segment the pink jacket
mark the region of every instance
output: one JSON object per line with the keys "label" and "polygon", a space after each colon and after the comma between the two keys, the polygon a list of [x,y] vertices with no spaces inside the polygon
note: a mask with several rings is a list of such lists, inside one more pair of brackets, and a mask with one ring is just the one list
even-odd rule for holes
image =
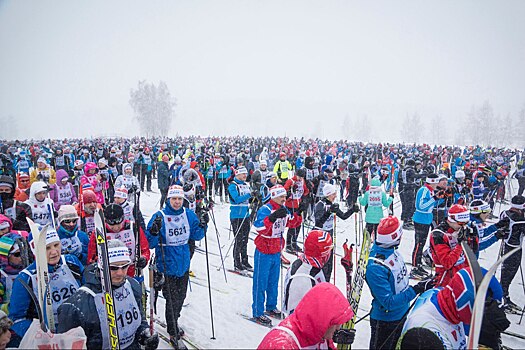
{"label": "pink jacket", "polygon": [[[330,283],[325,282],[317,285],[308,292],[299,303],[294,312],[284,320],[280,322],[278,327],[283,327],[291,330],[297,339],[299,344],[295,341],[294,337],[286,331],[276,328],[271,330],[263,339],[257,349],[297,349],[319,345],[325,343],[323,337],[326,332],[331,326],[343,324],[352,318],[354,313],[351,309],[349,302],[339,289]],[[335,348],[333,341],[331,339],[327,341],[329,348]]]}

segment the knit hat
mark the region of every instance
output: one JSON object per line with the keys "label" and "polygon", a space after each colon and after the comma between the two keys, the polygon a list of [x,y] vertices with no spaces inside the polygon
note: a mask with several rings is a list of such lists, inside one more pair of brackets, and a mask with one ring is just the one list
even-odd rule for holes
{"label": "knit hat", "polygon": [[461,224],[465,224],[469,222],[470,220],[470,213],[467,207],[464,206],[459,204],[455,204],[453,205],[452,205],[448,212],[448,220],[451,221]]}
{"label": "knit hat", "polygon": [[475,297],[475,286],[471,274],[470,267],[462,269],[455,273],[448,285],[438,295],[438,302],[441,307],[444,301],[439,299],[451,299],[454,301],[456,310],[451,310],[450,314],[446,308],[442,308],[445,313],[445,317],[451,317],[455,318],[455,321],[460,321],[466,324],[470,324]]}
{"label": "knit hat", "polygon": [[247,167],[242,166],[238,167],[235,171],[235,175],[246,174],[248,174],[248,172],[246,168]]}
{"label": "knit hat", "polygon": [[37,159],[37,163],[46,163],[46,161],[44,157],[40,157]]}
{"label": "knit hat", "polygon": [[439,183],[440,179],[440,178],[437,174],[431,173],[433,174],[429,174],[426,179],[426,183],[431,184],[435,184]]}
{"label": "knit hat", "polygon": [[267,161],[265,160],[261,160],[260,163],[260,165],[267,165]]}
{"label": "knit hat", "polygon": [[[53,243],[58,242],[60,242],[60,239],[57,233],[54,229],[53,227],[49,226],[47,227],[46,236],[46,246]],[[28,242],[30,246],[32,252],[35,253],[35,243],[34,238],[32,232],[30,232],[28,238]],[[44,226],[38,225],[38,230],[40,231],[42,230]]]}
{"label": "knit hat", "polygon": [[117,188],[115,191],[114,197],[118,198],[127,199],[128,197],[128,189],[124,187],[119,187],[121,188]]}
{"label": "knit hat", "polygon": [[266,176],[266,180],[270,179],[274,177],[277,177],[277,174],[275,172],[271,171],[267,173]]}
{"label": "knit hat", "polygon": [[328,183],[329,184],[325,184],[323,188],[323,196],[326,197],[330,196],[331,195],[336,193],[337,191],[336,186]]}
{"label": "knit hat", "polygon": [[329,166],[327,166],[324,170],[325,173],[333,173],[333,169]]}
{"label": "knit hat", "polygon": [[108,165],[108,160],[107,160],[104,158],[100,158],[98,161],[98,163],[105,164],[103,165]]}
{"label": "knit hat", "polygon": [[272,187],[271,186],[270,191],[271,199],[274,199],[278,197],[285,196],[287,195],[287,193],[285,189],[282,185],[276,185]]}
{"label": "knit hat", "polygon": [[168,190],[167,198],[184,198],[184,192],[182,187],[178,185],[172,185],[174,186],[170,186]]}
{"label": "knit hat", "polygon": [[114,225],[122,223],[124,219],[124,213],[123,208],[119,205],[114,203],[109,205],[104,209],[104,216],[106,223],[110,225]]}
{"label": "knit hat", "polygon": [[470,204],[470,213],[475,215],[477,214],[486,213],[490,213],[491,209],[489,204],[486,202],[482,200],[473,200]]}
{"label": "knit hat", "polygon": [[2,214],[0,214],[0,230],[2,230],[6,228],[12,228],[12,222],[10,218]]}
{"label": "knit hat", "polygon": [[455,177],[459,179],[464,179],[466,176],[464,171],[462,170],[457,170],[455,173]]}
{"label": "knit hat", "polygon": [[513,208],[523,210],[525,209],[525,197],[521,195],[515,195],[511,200],[511,208]]}
{"label": "knit hat", "polygon": [[[117,262],[124,262],[131,263],[130,252],[128,247],[121,241],[117,239],[107,240],[108,250],[108,262],[111,264]],[[101,270],[102,267],[100,261],[98,261],[98,266]]]}
{"label": "knit hat", "polygon": [[128,169],[132,170],[133,168],[131,163],[125,163],[123,166],[123,172],[127,169]]}
{"label": "knit hat", "polygon": [[307,177],[306,176],[306,170],[303,168],[296,170],[296,176],[303,178]]}
{"label": "knit hat", "polygon": [[97,199],[95,193],[91,190],[83,190],[82,195],[82,199],[84,203],[85,204],[90,203],[97,202]]}
{"label": "knit hat", "polygon": [[78,215],[73,205],[62,205],[59,210],[58,213],[58,217],[59,223],[62,223],[62,221],[67,220],[71,220],[78,219]]}
{"label": "knit hat", "polygon": [[382,246],[387,248],[398,244],[401,239],[403,233],[402,226],[402,222],[395,216],[389,216],[380,220],[377,230],[376,243]]}
{"label": "knit hat", "polygon": [[305,259],[309,262],[309,264],[318,268],[322,268],[329,258],[333,247],[333,243],[331,235],[328,232],[320,230],[312,230],[308,235],[304,243],[304,255]]}
{"label": "knit hat", "polygon": [[15,185],[14,180],[12,177],[5,175],[0,175],[0,186],[6,186],[11,187],[12,191],[13,190],[15,189]]}

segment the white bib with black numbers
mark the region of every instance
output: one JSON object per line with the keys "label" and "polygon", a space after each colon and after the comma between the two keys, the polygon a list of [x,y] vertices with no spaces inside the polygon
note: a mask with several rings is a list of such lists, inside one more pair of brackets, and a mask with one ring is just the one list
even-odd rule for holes
{"label": "white bib with black numbers", "polygon": [[124,243],[128,249],[130,254],[131,261],[135,261],[136,240],[133,231],[133,225],[130,225],[130,228],[119,232],[113,233],[115,232],[105,232],[109,240],[117,239]]}
{"label": "white bib with black numbers", "polygon": [[95,224],[94,217],[85,217],[86,230],[89,235],[95,231]]}
{"label": "white bib with black numbers", "polygon": [[72,254],[76,256],[82,252],[82,245],[80,240],[77,236],[76,233],[74,236],[66,238],[61,238],[62,254]]}
{"label": "white bib with black numbers", "polygon": [[370,190],[369,192],[368,201],[368,205],[371,207],[381,207],[382,205],[382,191],[380,190]]}
{"label": "white bib with black numbers", "polygon": [[[334,215],[336,214],[331,214],[327,220],[323,223],[322,229],[325,231],[330,231],[330,233],[333,229],[334,223]],[[328,211],[330,210],[330,205],[326,205],[322,204],[325,206],[325,210]]]}
{"label": "white bib with black numbers", "polygon": [[293,187],[292,188],[292,199],[297,200],[301,199],[304,193],[304,185],[303,187],[304,182],[302,181],[298,181],[294,183],[298,186],[294,192]]}
{"label": "white bib with black numbers", "polygon": [[183,208],[183,213],[176,215],[166,215],[161,211],[164,218],[165,231],[166,235],[166,241],[165,245],[170,246],[180,246],[188,243],[190,235],[190,227],[185,208]]}
{"label": "white bib with black numbers", "polygon": [[409,278],[405,264],[403,259],[396,249],[389,257],[383,260],[373,257],[368,258],[384,266],[390,270],[395,280],[394,282],[396,295],[400,293],[407,289],[409,285]]}
{"label": "white bib with black numbers", "polygon": [[130,222],[134,222],[133,211],[133,204],[127,201],[120,205],[122,207],[124,212],[124,216],[125,220],[129,220]]}
{"label": "white bib with black numbers", "polygon": [[[61,256],[61,266],[54,272],[49,274],[49,283],[48,287],[52,302],[52,307],[54,316],[55,324],[58,324],[57,315],[58,307],[72,295],[76,292],[79,287],[79,285],[66,263],[64,256]],[[32,275],[26,270],[21,271],[31,277],[33,290],[37,296],[38,294],[38,283],[36,274]]]}
{"label": "white bib with black numbers", "polygon": [[58,200],[58,203],[62,205],[69,204],[71,204],[71,201],[73,196],[71,188],[69,184],[65,186],[61,186],[57,185],[56,188]]}
{"label": "white bib with black numbers", "polygon": [[41,225],[45,225],[49,223],[51,223],[51,219],[50,214],[45,201],[42,203],[35,204],[33,203],[30,204],[32,212],[32,217],[34,222],[39,224]]}
{"label": "white bib with black numbers", "polygon": [[16,219],[16,200],[13,201],[13,206],[8,208],[4,208],[4,210],[3,214],[8,217],[13,221]]}
{"label": "white bib with black numbers", "polygon": [[61,167],[65,165],[65,161],[64,156],[60,156],[55,158],[55,166],[57,167]]}
{"label": "white bib with black numbers", "polygon": [[306,180],[311,181],[312,181],[315,176],[314,174],[314,170],[312,169],[305,168],[306,172]]}

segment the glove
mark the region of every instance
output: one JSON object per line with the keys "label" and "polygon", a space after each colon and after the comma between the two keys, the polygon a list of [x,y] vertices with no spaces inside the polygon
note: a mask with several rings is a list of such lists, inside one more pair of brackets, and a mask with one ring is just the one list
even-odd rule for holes
{"label": "glove", "polygon": [[429,289],[433,288],[436,282],[435,281],[433,278],[428,278],[430,279],[423,280],[418,283],[412,287],[416,293],[417,294],[421,294]]}
{"label": "glove", "polygon": [[298,186],[299,185],[295,184],[292,186],[292,190],[293,192],[297,192],[298,188]]}
{"label": "glove", "polygon": [[160,291],[165,282],[165,279],[164,274],[161,273],[157,271],[153,271],[154,275],[153,277],[154,279],[153,286],[156,291]]}
{"label": "glove", "polygon": [[272,223],[276,221],[277,219],[286,217],[288,213],[287,209],[285,207],[281,206],[281,207],[269,215],[269,219]]}
{"label": "glove", "polygon": [[208,224],[209,220],[210,220],[209,215],[206,211],[203,210],[200,214],[199,218],[200,224],[199,222],[199,226],[204,227]]}
{"label": "glove", "polygon": [[507,238],[509,231],[508,232],[506,228],[503,228],[499,229],[494,233],[497,239],[503,239]]}
{"label": "glove", "polygon": [[260,193],[258,190],[252,190],[250,194],[252,198],[257,198]]}
{"label": "glove", "polygon": [[154,236],[157,236],[159,233],[162,227],[163,219],[160,215],[156,217],[150,229],[150,234]]}
{"label": "glove", "polygon": [[510,222],[510,221],[509,217],[504,217],[495,224],[498,229],[507,228],[509,226]]}
{"label": "glove", "polygon": [[301,201],[298,207],[298,211],[301,212],[305,212],[307,209],[307,202],[306,204],[304,200],[302,201]]}
{"label": "glove", "polygon": [[360,210],[359,206],[356,204],[354,204],[353,208],[352,206],[352,210],[354,213],[358,213]]}
{"label": "glove", "polygon": [[342,328],[335,331],[332,339],[334,343],[341,344],[345,344],[350,345],[348,344],[353,344],[355,337],[355,329],[344,329]]}
{"label": "glove", "polygon": [[159,338],[157,333],[153,331],[153,334],[150,333],[150,329],[146,327],[140,334],[138,338],[138,340],[139,344],[144,346],[145,350],[156,350],[159,344]]}
{"label": "glove", "polygon": [[139,269],[144,269],[147,265],[147,259],[143,256],[139,256],[136,262],[136,268]]}
{"label": "glove", "polygon": [[444,198],[445,194],[446,193],[442,190],[441,190],[436,193],[435,193],[433,197],[436,201],[440,199]]}
{"label": "glove", "polygon": [[337,203],[333,203],[330,207],[330,209],[329,209],[331,213],[336,213],[339,209],[339,204]]}

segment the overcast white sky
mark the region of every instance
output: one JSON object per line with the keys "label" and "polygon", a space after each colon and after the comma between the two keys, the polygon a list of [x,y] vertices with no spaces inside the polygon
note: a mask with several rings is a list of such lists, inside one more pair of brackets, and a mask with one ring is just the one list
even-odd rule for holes
{"label": "overcast white sky", "polygon": [[459,120],[474,106],[489,100],[497,113],[516,115],[525,102],[525,1],[267,1],[194,1],[50,1],[0,0],[0,119],[11,114],[20,120],[19,130],[29,137],[89,136],[104,133],[139,134],[138,124],[132,122],[132,110],[128,103],[130,90],[142,79],[157,83],[163,79],[178,102],[172,131],[184,134],[264,134],[313,135],[335,138],[342,137],[341,125],[345,115],[356,118],[366,114],[372,120],[374,139],[399,139],[399,125],[407,113],[418,113],[425,119],[439,114],[452,123]]}

